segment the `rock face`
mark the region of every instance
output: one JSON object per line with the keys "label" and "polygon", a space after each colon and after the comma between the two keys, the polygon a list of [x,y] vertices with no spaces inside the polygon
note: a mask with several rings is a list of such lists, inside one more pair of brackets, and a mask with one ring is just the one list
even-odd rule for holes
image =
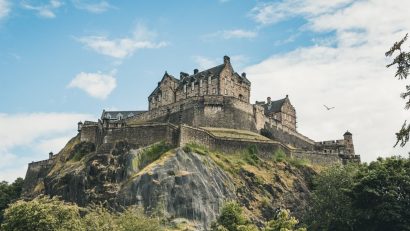
{"label": "rock face", "polygon": [[309,195],[309,187],[310,178],[316,173],[309,167],[297,167],[285,162],[277,162],[253,156],[250,160],[245,152],[241,154],[234,154],[216,153],[205,150],[189,148],[174,148],[164,143],[159,143],[143,148],[139,148],[125,141],[120,141],[114,144],[104,144],[96,149],[88,143],[73,139],[60,153],[56,161],[44,178],[38,180],[23,190],[26,197],[33,197],[37,194],[43,194],[61,196],[64,200],[74,202],[83,207],[93,203],[102,203],[119,210],[129,205],[141,205],[147,213],[158,215],[169,221],[184,218],[194,223],[198,229],[207,229],[216,218],[224,202],[231,200],[236,200],[244,206],[246,212],[255,222],[260,224],[274,217],[276,212],[280,208],[289,208],[297,217],[303,210]]}
{"label": "rock face", "polygon": [[[146,162],[147,149],[137,149],[131,144],[124,142],[118,142],[114,147],[104,146],[93,152],[87,154],[80,160],[76,161],[72,159],[76,155],[71,152],[67,156],[66,161],[62,155],[59,161],[44,180],[45,194],[61,196],[64,200],[71,201],[83,206],[93,203],[105,203],[114,208],[120,209],[125,206],[132,205],[141,205],[149,213],[153,213],[171,219],[182,217],[191,220],[200,228],[208,227],[216,218],[224,201],[236,199],[234,182],[221,168],[214,163],[210,157],[191,152],[184,152],[183,148],[170,149],[165,147],[157,153],[147,153],[151,155],[157,155],[158,159],[150,163]],[[79,143],[75,148],[79,150],[85,149],[79,146],[86,146],[86,144]]]}

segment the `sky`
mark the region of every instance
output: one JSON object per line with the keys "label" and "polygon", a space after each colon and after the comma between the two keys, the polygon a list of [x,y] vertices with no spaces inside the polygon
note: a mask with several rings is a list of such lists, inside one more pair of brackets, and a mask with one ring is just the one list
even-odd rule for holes
{"label": "sky", "polygon": [[[229,55],[234,68],[238,73],[245,72],[252,83],[251,101],[282,98],[288,94],[297,114],[298,131],[316,141],[340,139],[346,130],[352,132],[356,151],[366,163],[380,156],[407,155],[409,146],[393,148],[395,135],[410,113],[404,109],[405,102],[399,95],[405,90],[406,81],[394,79],[394,68],[387,69],[386,65],[392,60],[383,55],[392,45],[410,31],[410,0],[283,0],[279,1],[257,0],[207,0],[151,1],[67,0],[0,0],[0,180],[11,182],[18,177],[24,177],[29,162],[46,159],[50,151],[57,153],[76,133],[77,121],[97,120],[103,110],[146,110],[148,96],[166,71],[177,77],[181,71],[191,73],[197,68],[201,70],[223,63],[223,55]],[[335,108],[327,111],[324,105]]]}

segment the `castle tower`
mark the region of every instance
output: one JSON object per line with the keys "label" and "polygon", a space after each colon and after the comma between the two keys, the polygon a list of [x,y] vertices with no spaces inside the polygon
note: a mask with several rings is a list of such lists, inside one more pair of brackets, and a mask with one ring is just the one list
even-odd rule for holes
{"label": "castle tower", "polygon": [[352,137],[352,133],[351,133],[348,131],[346,131],[343,136],[344,136],[345,146],[346,154],[349,155],[353,155],[355,154],[353,141]]}

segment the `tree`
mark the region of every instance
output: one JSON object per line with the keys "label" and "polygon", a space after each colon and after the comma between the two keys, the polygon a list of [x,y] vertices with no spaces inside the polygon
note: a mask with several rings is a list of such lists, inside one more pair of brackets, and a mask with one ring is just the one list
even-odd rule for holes
{"label": "tree", "polygon": [[276,218],[268,222],[264,230],[265,231],[306,231],[306,228],[296,228],[296,226],[299,222],[295,217],[291,216],[289,210],[280,210]]}
{"label": "tree", "polygon": [[308,226],[309,229],[316,230],[327,230],[344,231],[353,230],[352,224],[355,218],[351,202],[351,199],[346,192],[352,188],[354,182],[354,178],[358,171],[358,165],[350,164],[352,165],[340,166],[334,166],[325,170],[315,177],[313,187],[314,187],[306,214],[304,217],[304,221]]}
{"label": "tree", "polygon": [[222,208],[220,216],[218,218],[216,223],[213,223],[211,229],[214,231],[256,231],[259,229],[254,225],[250,224],[250,222],[246,216],[243,213],[242,207],[236,202],[234,201],[230,201],[232,202],[227,202]]}
{"label": "tree", "polygon": [[366,168],[361,168],[356,178],[354,185],[348,193],[352,204],[356,212],[356,221],[354,225],[355,230],[410,230],[410,160],[399,157],[393,157],[385,159],[380,158],[373,162]]}
{"label": "tree", "polygon": [[9,204],[19,198],[21,194],[23,182],[25,181],[21,178],[17,178],[12,184],[8,184],[6,181],[0,182],[0,224],[2,223],[4,210],[8,207]]}
{"label": "tree", "polygon": [[20,200],[10,205],[10,207],[5,210],[4,217],[4,222],[1,226],[2,230],[6,231],[23,230],[29,230],[33,231],[42,230],[81,230],[81,227],[79,211],[79,207],[73,204],[64,202],[55,197],[53,198],[49,198],[45,196],[40,196],[31,201],[26,201]]}
{"label": "tree", "polygon": [[[397,56],[394,57],[392,63],[388,64],[387,67],[396,66],[397,64],[397,68],[395,76],[400,80],[407,79],[409,74],[410,66],[410,52],[403,51],[402,48],[403,43],[407,40],[409,34],[406,34],[404,38],[398,42],[395,42],[393,46],[385,54],[386,57],[391,57],[393,54],[398,52]],[[402,147],[409,141],[410,125],[409,123],[408,125],[406,120],[403,124],[401,129],[396,134],[397,141],[395,145],[396,147],[399,142]],[[404,99],[408,98],[405,104],[405,108],[408,109],[410,108],[410,85],[406,85],[406,92],[402,93],[401,96]]]}

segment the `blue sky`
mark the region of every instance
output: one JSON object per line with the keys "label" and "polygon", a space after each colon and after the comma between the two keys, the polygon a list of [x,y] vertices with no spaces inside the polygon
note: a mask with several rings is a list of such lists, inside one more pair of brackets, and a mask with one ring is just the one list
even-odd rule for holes
{"label": "blue sky", "polygon": [[[405,10],[407,1],[393,2],[378,0],[357,1],[349,0],[304,0],[254,1],[248,0],[168,1],[48,0],[37,1],[23,0],[0,0],[0,141],[0,154],[3,160],[0,164],[0,180],[12,181],[18,176],[23,176],[28,162],[44,159],[49,151],[58,152],[69,139],[76,134],[76,121],[88,119],[96,120],[103,109],[120,110],[143,110],[147,108],[147,97],[166,71],[178,77],[180,71],[191,73],[195,68],[203,69],[222,63],[222,55],[229,55],[237,72],[245,71],[252,82],[252,100],[263,100],[268,96],[278,99],[288,94],[297,111],[299,131],[315,140],[339,139],[347,129],[353,133],[357,151],[365,161],[373,160],[378,156],[407,153],[406,147],[393,149],[394,133],[408,116],[399,97],[405,83],[394,79],[393,71],[385,68],[389,60],[384,57],[384,53],[394,41],[399,40],[410,28],[410,18]],[[326,111],[323,105],[335,106],[334,110]]]}

